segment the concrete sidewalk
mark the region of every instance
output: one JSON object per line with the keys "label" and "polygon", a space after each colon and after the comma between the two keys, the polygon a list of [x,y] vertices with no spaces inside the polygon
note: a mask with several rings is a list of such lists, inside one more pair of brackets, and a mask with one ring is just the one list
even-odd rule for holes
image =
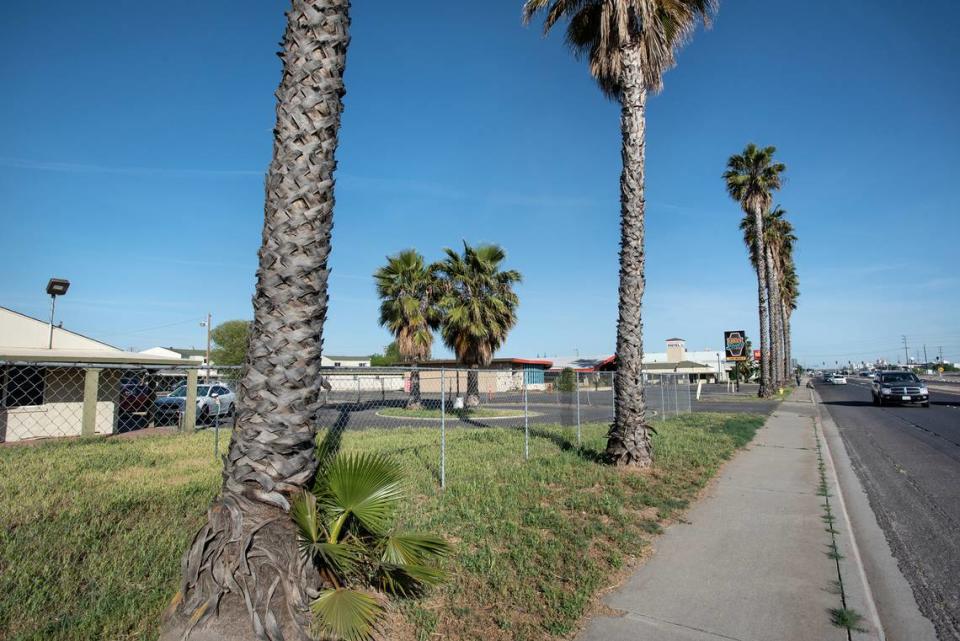
{"label": "concrete sidewalk", "polygon": [[[723,468],[705,497],[688,513],[684,523],[673,525],[656,542],[654,556],[604,601],[621,616],[597,616],[589,622],[578,638],[583,641],[631,640],[700,641],[723,639],[742,641],[847,641],[848,631],[831,624],[830,609],[843,607],[838,586],[838,562],[826,555],[833,540],[822,519],[824,498],[816,494],[820,479],[814,404],[809,390],[800,387],[778,407],[748,447]],[[852,634],[857,639],[876,638],[875,634]],[[860,624],[870,629],[869,620]]]}

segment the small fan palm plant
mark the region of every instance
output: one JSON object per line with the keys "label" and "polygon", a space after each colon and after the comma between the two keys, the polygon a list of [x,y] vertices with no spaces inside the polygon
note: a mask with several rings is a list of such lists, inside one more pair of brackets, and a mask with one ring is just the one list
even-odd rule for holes
{"label": "small fan palm plant", "polygon": [[312,491],[302,493],[293,500],[290,514],[295,524],[302,561],[315,565],[325,585],[316,595],[311,605],[316,631],[324,637],[349,641],[370,641],[384,612],[386,596],[412,596],[443,581],[445,575],[438,563],[451,552],[447,542],[433,534],[397,531],[394,526],[395,516],[405,496],[402,470],[394,461],[382,455],[366,454],[337,454],[322,467]]}

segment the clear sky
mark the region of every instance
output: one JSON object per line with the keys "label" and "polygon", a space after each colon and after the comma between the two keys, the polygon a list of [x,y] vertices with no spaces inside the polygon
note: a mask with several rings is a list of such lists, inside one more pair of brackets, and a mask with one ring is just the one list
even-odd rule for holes
{"label": "clear sky", "polygon": [[[911,350],[942,346],[946,358],[960,360],[960,219],[955,191],[960,182],[960,38],[956,38],[960,2],[926,0],[922,12],[903,0],[772,2],[768,0],[724,0],[713,30],[699,32],[665,78],[665,91],[648,102],[647,289],[644,307],[647,351],[662,351],[666,337],[684,336],[690,349],[719,348],[724,329],[744,329],[756,337],[756,285],[737,226],[742,213],[726,195],[720,177],[727,157],[751,141],[776,147],[789,172],[777,202],[787,209],[800,237],[797,259],[802,293],[794,319],[795,355],[809,363],[903,354],[901,335],[907,334]],[[263,207],[263,173],[269,161],[285,3],[278,0],[71,1],[3,2],[0,15],[0,305],[43,318],[49,311],[43,289],[49,276],[68,277],[74,285],[57,307],[65,326],[126,348],[201,345],[200,321],[210,310],[216,321],[249,317]],[[376,299],[370,275],[389,253],[412,246],[435,260],[443,247],[491,240],[506,247],[509,266],[524,273],[518,323],[501,354],[521,356],[611,353],[615,342],[620,151],[618,107],[605,99],[557,34],[544,39],[538,26],[520,26],[520,0],[494,0],[481,4],[431,0],[398,3],[355,0],[346,75],[347,93],[340,143],[326,350],[331,353],[377,352],[390,338],[376,325]]]}

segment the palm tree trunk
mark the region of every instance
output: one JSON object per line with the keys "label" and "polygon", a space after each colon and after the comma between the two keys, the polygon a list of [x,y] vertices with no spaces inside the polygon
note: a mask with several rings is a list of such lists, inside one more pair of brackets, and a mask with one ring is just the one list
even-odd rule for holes
{"label": "palm tree trunk", "polygon": [[763,223],[762,208],[758,202],[752,207],[756,232],[755,239],[757,262],[759,325],[761,358],[760,365],[760,384],[758,393],[759,397],[765,398],[771,396],[771,358],[769,346],[770,327],[768,317],[768,278],[765,242],[763,232]]}
{"label": "palm tree trunk", "polygon": [[411,384],[410,395],[407,405],[407,409],[422,409],[421,394],[420,373],[415,362],[410,373],[410,386]]}
{"label": "palm tree trunk", "polygon": [[467,373],[467,395],[465,403],[466,407],[478,407],[480,403],[479,375],[478,365],[471,365]]}
{"label": "palm tree trunk", "polygon": [[349,0],[292,0],[283,42],[283,72],[277,96],[273,157],[266,179],[265,217],[248,353],[238,391],[236,424],[224,464],[221,492],[208,511],[208,518],[182,559],[182,584],[165,615],[160,639],[301,639],[308,626],[309,592],[322,585],[318,574],[301,557],[288,511],[290,497],[312,483],[316,472],[314,412],[321,383],[320,368],[323,326],[327,307],[327,264],[332,224],[335,155],[344,90],[342,79],[349,36]]}
{"label": "palm tree trunk", "polygon": [[645,208],[644,192],[645,152],[645,107],[646,95],[640,51],[631,45],[623,50],[623,71],[621,97],[622,172],[621,177],[621,218],[619,304],[616,351],[617,365],[615,392],[615,419],[609,431],[606,453],[611,462],[618,465],[650,466],[654,460],[649,430],[645,420],[645,395],[642,376],[642,298],[645,285],[644,222]]}
{"label": "palm tree trunk", "polygon": [[775,390],[782,388],[784,381],[783,352],[782,309],[778,275],[771,247],[766,245],[766,260],[768,272],[768,285],[770,292],[769,304],[770,314],[771,360],[771,382]]}
{"label": "palm tree trunk", "polygon": [[788,380],[793,377],[792,356],[792,345],[790,323],[790,308],[784,301],[783,305],[784,335],[785,350],[784,348],[786,375]]}

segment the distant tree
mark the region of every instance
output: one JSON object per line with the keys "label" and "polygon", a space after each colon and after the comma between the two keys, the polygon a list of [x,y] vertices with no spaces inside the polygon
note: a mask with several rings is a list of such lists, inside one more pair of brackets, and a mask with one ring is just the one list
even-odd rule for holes
{"label": "distant tree", "polygon": [[573,369],[569,367],[565,367],[561,372],[556,382],[555,386],[558,391],[569,392],[574,391],[576,387],[575,378],[575,373]]}
{"label": "distant tree", "polygon": [[415,365],[410,377],[410,396],[407,406],[411,409],[419,409],[421,405],[419,372],[416,368],[417,364],[430,358],[434,331],[440,325],[440,312],[437,306],[438,290],[435,274],[425,263],[422,255],[414,249],[407,249],[387,258],[387,263],[373,274],[380,303],[379,323],[395,336],[394,342],[404,362]]}
{"label": "distant tree", "polygon": [[734,366],[735,370],[735,376],[739,382],[746,382],[751,380],[758,372],[758,364],[753,359],[752,342],[744,336],[745,342],[744,352],[748,360],[735,362]]}
{"label": "distant tree", "polygon": [[211,332],[211,336],[214,346],[211,350],[211,362],[219,365],[242,365],[246,356],[251,322],[243,320],[230,320],[216,326]]}
{"label": "distant tree", "polygon": [[521,274],[514,270],[502,270],[501,265],[507,256],[502,248],[493,244],[473,247],[464,242],[463,255],[449,248],[444,250],[447,257],[432,268],[440,279],[441,295],[438,303],[442,313],[441,334],[445,343],[456,355],[459,362],[471,368],[467,383],[467,406],[476,406],[480,403],[478,373],[473,369],[490,364],[495,351],[501,347],[509,331],[517,323],[516,310],[520,300],[512,287],[521,281]]}
{"label": "distant tree", "polygon": [[400,353],[396,341],[393,341],[385,347],[383,353],[375,354],[371,356],[371,366],[378,367],[387,367],[396,365],[403,362],[403,358]]}

